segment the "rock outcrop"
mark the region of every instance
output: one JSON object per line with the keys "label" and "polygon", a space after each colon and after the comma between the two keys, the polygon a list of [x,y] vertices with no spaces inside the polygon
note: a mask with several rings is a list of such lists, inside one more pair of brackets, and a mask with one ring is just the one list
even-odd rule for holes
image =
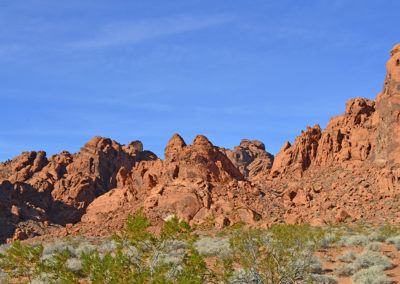
{"label": "rock outcrop", "polygon": [[[45,152],[25,152],[12,160],[0,165],[0,206],[2,211],[0,225],[0,241],[10,236],[10,232],[18,223],[22,226],[28,222],[33,221],[39,224],[47,222],[64,226],[69,223],[74,223],[78,222],[89,204],[97,197],[116,187],[117,183],[117,174],[121,166],[130,169],[139,161],[156,159],[155,155],[148,151],[144,151],[141,142],[135,141],[126,146],[120,144],[107,138],[95,137],[83,146],[80,153],[72,154],[65,151],[57,155],[53,155],[47,160]],[[36,230],[31,230],[33,235]]]}
{"label": "rock outcrop", "polygon": [[269,171],[272,166],[274,159],[273,155],[265,151],[265,146],[262,142],[257,140],[253,140],[243,139],[240,143],[240,145],[233,148],[233,150],[227,149],[221,149],[244,176],[250,179],[254,179],[260,174],[265,175]]}
{"label": "rock outcrop", "polygon": [[127,147],[107,138],[95,137],[83,146],[80,152],[73,154],[65,152],[47,158],[44,152],[25,152],[13,159],[0,164],[0,242],[26,238],[35,235],[66,235],[72,233],[93,234],[108,234],[123,227],[127,215],[143,208],[144,212],[156,226],[174,216],[200,226],[224,227],[241,221],[254,226],[267,226],[272,223],[298,223],[307,222],[317,226],[335,222],[352,222],[360,221],[378,224],[400,221],[398,206],[400,192],[400,45],[396,45],[387,64],[387,73],[383,90],[374,101],[362,98],[347,100],[345,113],[331,119],[323,131],[318,124],[303,131],[293,144],[285,143],[275,159],[265,149],[264,144],[259,141],[245,139],[233,150],[217,148],[204,136],[198,134],[190,146],[176,133],[165,147],[165,160],[158,159],[152,152],[144,151],[141,141],[133,141]]}
{"label": "rock outcrop", "polygon": [[165,160],[143,161],[139,163],[130,171],[122,167],[118,174],[118,184],[116,188],[98,198],[89,205],[86,213],[82,218],[83,226],[87,228],[106,223],[111,217],[115,226],[122,226],[127,214],[135,211],[142,206],[146,215],[154,222],[166,220],[174,216],[193,223],[204,224],[207,220],[216,226],[222,226],[240,221],[252,223],[264,212],[263,203],[259,201],[263,196],[259,190],[246,181],[243,175],[220,149],[214,146],[205,136],[199,135],[195,137],[192,145],[187,145],[179,135],[175,134],[171,139],[165,149]]}
{"label": "rock outcrop", "polygon": [[378,94],[375,101],[361,98],[347,100],[345,113],[331,119],[323,132],[318,125],[303,131],[292,145],[286,143],[276,157],[271,170],[271,174],[264,177],[265,186],[282,192],[283,201],[286,211],[284,217],[287,222],[310,222],[316,224],[347,220],[358,221],[362,220],[375,223],[386,222],[397,222],[400,217],[400,213],[393,209],[399,197],[400,184],[398,182],[400,163],[400,134],[400,45],[396,45],[391,52],[391,57],[387,64],[387,74],[382,93]]}

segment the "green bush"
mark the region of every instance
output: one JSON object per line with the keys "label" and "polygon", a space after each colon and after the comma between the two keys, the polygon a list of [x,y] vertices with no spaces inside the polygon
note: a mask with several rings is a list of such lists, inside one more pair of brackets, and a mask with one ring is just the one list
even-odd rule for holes
{"label": "green bush", "polygon": [[36,246],[29,246],[21,244],[19,241],[15,241],[4,253],[5,254],[0,254],[0,266],[2,270],[8,273],[9,279],[17,279],[20,281],[25,278],[31,283],[33,274],[32,272],[35,267],[40,260],[40,256],[43,251],[43,246],[40,244]]}

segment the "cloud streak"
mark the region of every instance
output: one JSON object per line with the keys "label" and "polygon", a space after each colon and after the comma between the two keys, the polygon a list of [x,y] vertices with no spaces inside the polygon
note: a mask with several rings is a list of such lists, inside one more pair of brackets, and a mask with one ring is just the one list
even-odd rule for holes
{"label": "cloud streak", "polygon": [[165,18],[154,20],[145,20],[134,22],[126,22],[112,23],[105,26],[95,35],[91,38],[85,39],[72,43],[72,48],[83,49],[96,49],[113,47],[125,45],[131,45],[141,43],[141,42],[157,38],[188,32],[199,30],[227,23],[233,20],[233,16],[222,14],[224,15],[204,16],[179,16],[171,18]]}

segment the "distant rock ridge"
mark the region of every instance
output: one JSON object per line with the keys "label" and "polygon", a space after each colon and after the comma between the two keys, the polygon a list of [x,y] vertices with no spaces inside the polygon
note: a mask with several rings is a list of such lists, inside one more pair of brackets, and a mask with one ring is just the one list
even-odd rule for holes
{"label": "distant rock ridge", "polygon": [[65,235],[78,233],[91,235],[108,234],[123,227],[127,214],[133,213],[141,207],[156,227],[174,215],[200,227],[206,224],[219,228],[241,222],[254,226],[268,226],[272,223],[310,223],[314,225],[323,225],[332,222],[351,222],[360,221],[381,224],[385,222],[400,222],[400,211],[398,207],[400,191],[400,44],[392,48],[383,89],[374,101],[363,98],[348,99],[344,114],[331,118],[324,131],[317,124],[302,131],[293,143],[286,142],[275,158],[265,150],[265,145],[261,141],[244,139],[233,150],[216,147],[203,135],[197,135],[190,146],[177,134],[173,135],[165,149],[163,161],[150,151],[144,151],[141,141],[134,141],[124,146],[108,138],[95,137],[86,143],[78,153],[72,154],[65,151],[47,158],[44,151],[25,152],[11,160],[0,163],[0,243],[35,236]]}
{"label": "distant rock ridge", "polygon": [[0,164],[0,209],[4,213],[0,215],[0,242],[9,237],[15,223],[34,223],[37,231],[43,231],[42,223],[48,222],[64,226],[65,224],[78,222],[89,204],[96,198],[113,188],[117,186],[117,173],[122,166],[130,170],[138,162],[144,160],[156,160],[156,155],[148,151],[144,151],[141,142],[135,141],[126,146],[120,144],[107,138],[95,137],[85,144],[77,154],[71,154],[65,151],[46,159],[46,152],[25,152],[10,161]]}
{"label": "distant rock ridge", "polygon": [[265,146],[262,142],[257,140],[253,140],[243,139],[240,143],[240,145],[233,148],[233,150],[221,148],[221,152],[222,150],[232,162],[240,171],[243,175],[251,179],[255,177],[259,174],[268,172],[271,168],[275,157],[271,154],[265,151]]}

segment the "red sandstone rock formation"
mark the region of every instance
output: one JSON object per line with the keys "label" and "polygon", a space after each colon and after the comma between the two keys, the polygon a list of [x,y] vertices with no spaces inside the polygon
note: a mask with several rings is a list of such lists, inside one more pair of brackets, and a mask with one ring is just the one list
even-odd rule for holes
{"label": "red sandstone rock formation", "polygon": [[[264,176],[265,186],[282,191],[286,209],[285,220],[289,222],[309,222],[321,224],[331,221],[341,221],[351,216],[350,220],[365,220],[373,222],[379,222],[394,221],[399,219],[400,213],[393,209],[399,197],[398,191],[400,187],[398,183],[400,154],[399,142],[400,96],[400,45],[396,45],[391,53],[391,57],[387,64],[387,73],[383,92],[377,95],[376,101],[359,98],[349,100],[346,104],[345,114],[332,118],[329,122],[325,130],[321,131],[318,125],[308,129],[299,136],[292,145],[286,143],[276,157],[269,176]],[[302,197],[296,200],[299,195]]]}
{"label": "red sandstone rock formation", "polygon": [[274,160],[261,142],[245,140],[233,150],[215,148],[205,136],[197,135],[192,145],[187,145],[179,135],[174,135],[166,147],[164,160],[157,159],[151,152],[145,151],[138,140],[125,146],[106,138],[96,137],[91,140],[76,155],[65,152],[46,158],[45,152],[25,152],[12,160],[0,164],[0,242],[30,237],[31,235],[55,233],[65,235],[72,233],[107,234],[123,226],[126,216],[142,207],[149,218],[156,224],[175,216],[197,224],[210,223],[217,227],[227,226],[239,221],[260,225],[278,222],[298,223],[308,222],[314,225],[323,225],[331,222],[362,221],[377,223],[400,221],[398,206],[400,193],[400,44],[393,48],[387,67],[387,74],[383,90],[374,101],[360,98],[348,100],[344,114],[332,118],[323,132],[318,125],[308,128],[291,144],[287,142]]}
{"label": "red sandstone rock formation", "polygon": [[[26,152],[10,161],[0,164],[0,208],[1,212],[0,223],[0,241],[9,236],[17,223],[23,224],[33,221],[39,224],[48,221],[52,223],[63,225],[78,222],[89,204],[97,197],[117,186],[117,173],[122,166],[130,170],[138,162],[144,160],[153,160],[157,158],[152,152],[144,151],[141,142],[135,141],[126,146],[121,145],[107,138],[95,137],[82,147],[80,152],[72,155],[65,151],[57,155],[51,156],[48,161],[44,152]],[[34,233],[35,229],[29,232]]]}
{"label": "red sandstone rock formation", "polygon": [[171,139],[165,149],[165,160],[143,161],[139,163],[130,171],[122,167],[117,176],[118,184],[116,188],[98,198],[89,205],[86,213],[82,218],[83,226],[87,228],[99,224],[103,224],[112,218],[115,226],[121,225],[129,212],[133,212],[142,207],[149,218],[154,221],[167,220],[173,216],[193,223],[202,224],[208,220],[218,227],[241,221],[252,224],[264,210],[261,192],[245,180],[243,176],[227,157],[204,136],[200,135],[196,136],[192,145],[187,145],[179,135],[175,134]]}
{"label": "red sandstone rock formation", "polygon": [[272,166],[274,159],[273,155],[265,151],[265,145],[261,142],[257,140],[253,140],[243,139],[239,146],[235,146],[233,150],[227,149],[221,149],[245,177],[252,179],[261,174],[265,175],[269,171]]}

